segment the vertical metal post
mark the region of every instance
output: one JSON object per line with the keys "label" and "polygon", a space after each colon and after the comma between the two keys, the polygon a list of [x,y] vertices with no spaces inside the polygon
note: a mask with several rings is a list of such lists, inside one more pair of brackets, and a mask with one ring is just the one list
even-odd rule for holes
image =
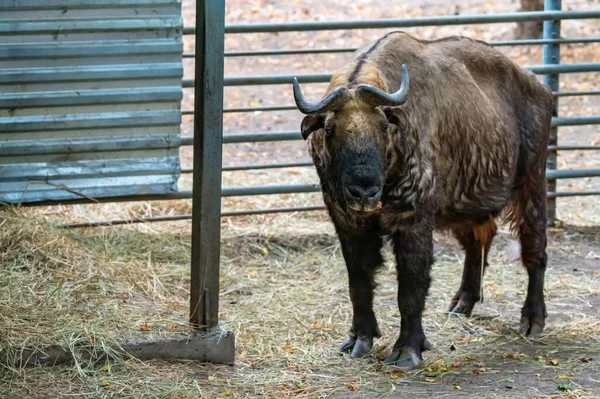
{"label": "vertical metal post", "polygon": [[[543,44],[543,64],[560,64],[560,44]],[[543,39],[560,39],[561,20],[546,20],[543,24]],[[543,75],[543,83],[547,85],[553,92],[559,91],[559,74]],[[556,199],[551,197],[548,201],[548,221],[549,225],[554,226],[556,219]],[[561,0],[544,0],[544,11],[557,11],[561,10]],[[547,161],[547,170],[557,170],[557,154],[553,151],[549,151]],[[551,127],[549,145],[557,145],[557,127]],[[552,179],[548,181],[548,192],[556,192],[556,180]],[[553,111],[552,113],[553,117],[558,117],[558,97],[554,97]]]}
{"label": "vertical metal post", "polygon": [[196,0],[195,65],[194,155],[192,222],[192,244],[190,306],[190,322],[198,329],[214,327],[218,321],[220,237],[221,186],[223,111],[224,39],[224,22],[225,0]]}

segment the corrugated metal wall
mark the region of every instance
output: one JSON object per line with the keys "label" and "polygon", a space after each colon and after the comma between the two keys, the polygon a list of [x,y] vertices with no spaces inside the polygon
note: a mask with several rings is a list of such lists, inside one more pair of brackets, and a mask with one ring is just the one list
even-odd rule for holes
{"label": "corrugated metal wall", "polygon": [[179,156],[182,86],[182,24],[179,0],[0,0],[0,201],[12,203],[136,194],[141,193],[163,193],[178,190],[176,185],[180,170]]}

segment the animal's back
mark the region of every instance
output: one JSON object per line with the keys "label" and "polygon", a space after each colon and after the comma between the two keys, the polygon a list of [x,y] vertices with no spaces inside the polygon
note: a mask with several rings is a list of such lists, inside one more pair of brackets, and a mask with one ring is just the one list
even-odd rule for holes
{"label": "animal's back", "polygon": [[407,65],[410,75],[409,99],[402,109],[409,119],[412,130],[423,140],[428,139],[437,174],[437,190],[440,209],[438,219],[441,224],[454,222],[461,217],[475,221],[497,215],[511,200],[511,194],[519,179],[532,164],[540,162],[546,151],[552,103],[551,93],[528,71],[522,69],[501,53],[485,43],[462,37],[452,37],[434,41],[422,41],[402,32],[396,32],[388,35],[372,48],[366,63],[371,62],[382,71],[390,92],[399,88],[398,72],[402,63]]}

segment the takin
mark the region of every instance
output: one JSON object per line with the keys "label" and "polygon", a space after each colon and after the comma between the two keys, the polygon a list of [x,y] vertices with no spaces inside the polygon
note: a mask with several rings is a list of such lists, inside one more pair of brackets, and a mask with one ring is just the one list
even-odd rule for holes
{"label": "takin", "polygon": [[381,252],[384,239],[391,242],[397,263],[398,303],[401,316],[399,337],[385,363],[402,368],[414,368],[422,362],[422,352],[430,347],[422,327],[422,315],[430,284],[430,272],[433,261],[433,230],[451,231],[465,251],[462,282],[450,305],[450,313],[468,315],[480,298],[481,281],[490,247],[497,230],[496,221],[507,222],[518,236],[521,246],[521,257],[529,277],[527,294],[521,314],[519,334],[534,336],[543,332],[546,316],[543,290],[547,256],[547,224],[545,167],[553,104],[552,93],[531,73],[521,68],[486,43],[463,37],[452,37],[431,41],[419,40],[404,32],[392,32],[356,51],[352,61],[333,74],[326,95],[316,103],[304,98],[297,79],[292,82],[296,106],[305,116],[301,124],[301,134],[309,143],[309,151],[319,176],[323,199],[338,236],[347,268],[353,316],[349,332],[339,349],[359,358],[371,350],[374,338],[381,337],[373,307],[376,270],[384,263]]}

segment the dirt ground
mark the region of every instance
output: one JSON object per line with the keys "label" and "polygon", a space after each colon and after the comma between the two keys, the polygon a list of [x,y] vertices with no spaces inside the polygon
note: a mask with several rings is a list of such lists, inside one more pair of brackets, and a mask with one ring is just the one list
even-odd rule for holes
{"label": "dirt ground", "polygon": [[[462,255],[454,241],[436,234],[436,261],[423,327],[434,348],[424,354],[424,366],[409,373],[381,365],[398,335],[399,316],[396,303],[396,279],[390,253],[386,250],[386,265],[378,277],[375,306],[383,336],[366,359],[351,359],[335,351],[350,324],[351,314],[346,274],[337,239],[323,214],[266,216],[224,220],[221,277],[221,325],[236,334],[236,364],[230,366],[175,362],[125,360],[116,352],[98,364],[79,357],[76,365],[22,369],[8,365],[0,369],[0,398],[82,397],[87,398],[158,398],[359,397],[414,397],[559,398],[600,397],[600,291],[599,276],[600,228],[569,226],[550,230],[549,263],[546,279],[547,327],[541,339],[529,340],[519,337],[516,332],[527,281],[523,267],[510,261],[505,249],[512,243],[510,235],[502,232],[494,243],[490,267],[484,279],[484,301],[477,306],[471,319],[450,317],[444,312],[461,279]],[[151,339],[187,332],[190,237],[182,223],[168,223],[146,226],[103,228],[75,231],[53,228],[63,220],[36,210],[4,211],[0,243],[2,272],[0,278],[0,348],[42,347],[53,342],[76,351],[90,347],[102,353],[122,339]]]}
{"label": "dirt ground", "polygon": [[[351,312],[345,267],[334,231],[325,214],[320,212],[222,219],[221,305],[221,326],[236,333],[236,362],[234,366],[173,362],[124,360],[116,345],[121,339],[149,339],[187,332],[190,243],[190,223],[180,222],[75,230],[60,229],[55,226],[66,222],[191,213],[191,201],[160,201],[130,204],[84,205],[0,211],[0,349],[36,348],[55,343],[77,351],[89,347],[107,356],[105,362],[90,362],[78,356],[75,365],[21,369],[10,364],[0,364],[0,398],[196,398],[321,397],[344,398],[374,397],[573,398],[600,398],[600,198],[582,197],[558,200],[558,227],[550,229],[546,295],[548,318],[544,335],[533,341],[518,336],[516,332],[527,283],[526,271],[509,256],[513,238],[504,230],[494,242],[490,267],[484,279],[484,301],[476,306],[472,319],[449,317],[445,311],[460,282],[463,256],[453,239],[436,234],[436,262],[424,320],[425,331],[434,348],[424,354],[424,367],[407,373],[381,365],[399,333],[399,315],[396,303],[396,277],[390,252],[386,248],[386,264],[378,278],[375,306],[383,335],[368,358],[358,360],[339,355],[336,350],[350,325]],[[312,0],[227,0],[227,24],[303,20],[335,20],[508,12],[517,11],[518,2],[482,0],[445,2],[437,0],[409,0],[402,2],[363,0],[327,2]],[[384,33],[386,29],[305,33],[227,35],[226,50],[357,46]],[[347,55],[227,58],[226,76],[328,72],[342,65]],[[224,150],[224,165],[299,161],[309,159],[303,142],[227,145]],[[225,115],[225,133],[297,130],[302,116],[297,111]],[[291,168],[276,170],[224,173],[223,186],[315,183],[314,168]],[[225,88],[225,107],[292,103],[291,87],[283,86]],[[457,33],[489,41],[512,39],[514,24],[412,28],[406,30],[428,40]],[[321,204],[319,193],[225,198],[224,211]],[[559,144],[600,144],[600,126],[582,126],[559,129]],[[560,116],[598,115],[599,98],[575,97],[560,100]],[[600,44],[562,46],[561,56],[564,63],[600,62]],[[559,153],[560,169],[599,167],[600,155],[582,150]],[[600,37],[599,20],[564,21],[563,37]],[[563,90],[598,89],[598,73],[564,75],[560,82]],[[530,46],[500,49],[523,66],[541,64],[541,49]],[[600,190],[599,178],[560,181],[560,191]],[[600,0],[563,1],[564,9],[598,9]],[[186,26],[194,23],[193,0],[182,1]],[[324,85],[306,85],[306,96],[320,97]],[[187,148],[181,151],[183,167],[191,167],[192,153]],[[192,118],[184,117],[183,135],[192,135]],[[192,187],[189,174],[181,177],[180,190]],[[183,109],[191,109],[192,97],[189,89],[185,94]],[[191,77],[194,64],[186,60],[186,77]],[[185,51],[193,51],[193,40],[186,36]]]}

